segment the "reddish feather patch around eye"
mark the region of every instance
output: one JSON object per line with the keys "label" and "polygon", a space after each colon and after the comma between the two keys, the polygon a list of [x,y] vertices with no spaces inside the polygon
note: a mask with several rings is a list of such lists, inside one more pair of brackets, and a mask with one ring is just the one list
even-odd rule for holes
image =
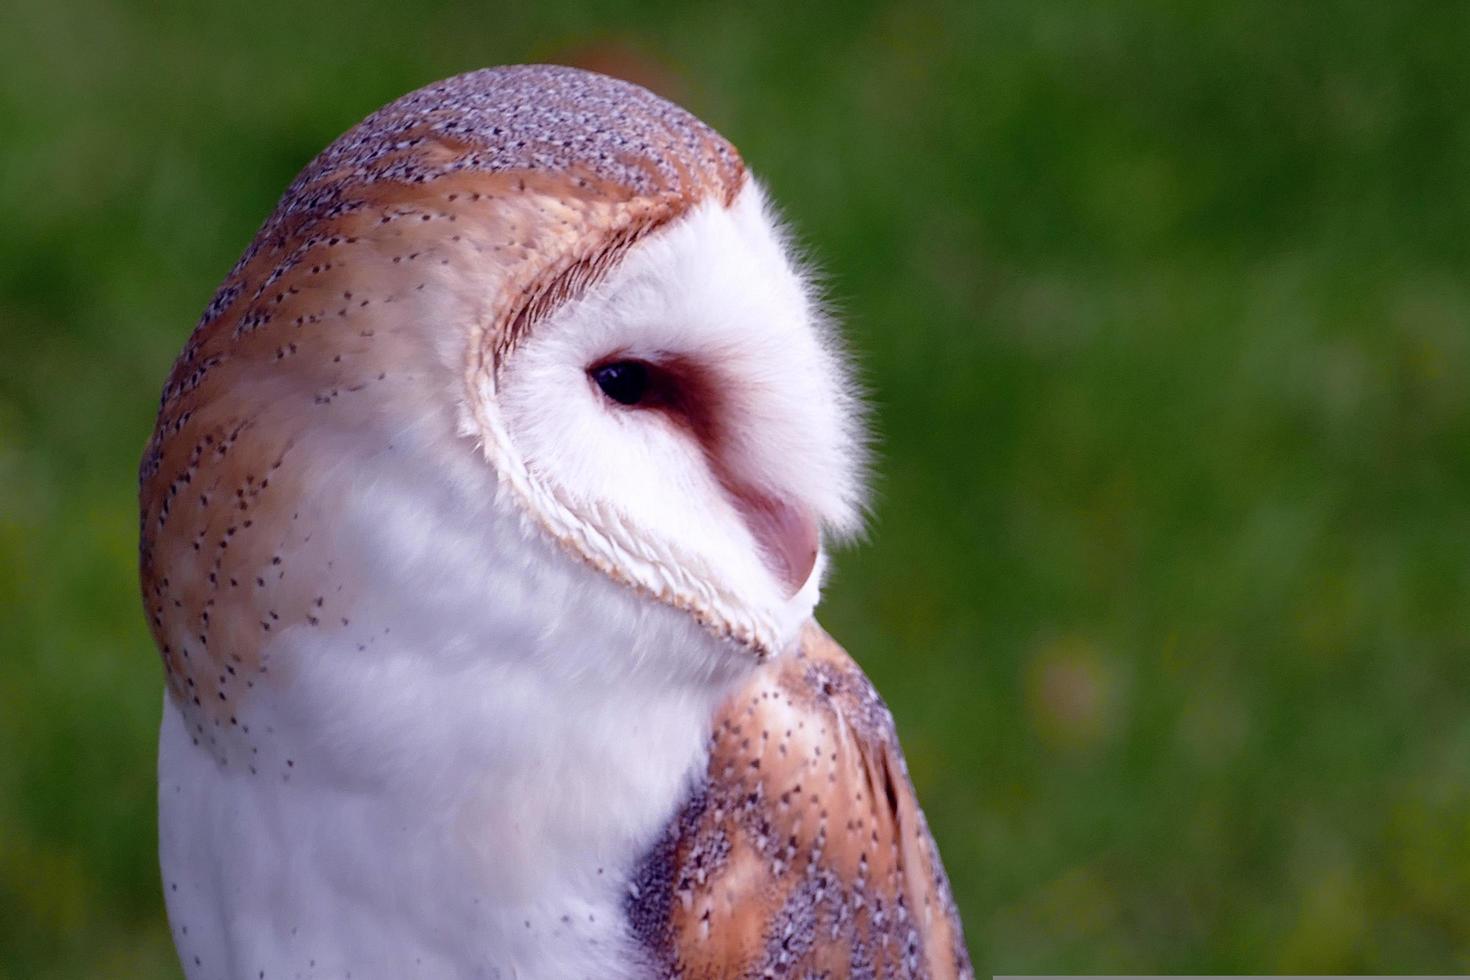
{"label": "reddish feather patch around eye", "polygon": [[809,510],[764,491],[738,475],[739,468],[727,435],[737,420],[729,416],[734,406],[714,371],[692,359],[677,355],[664,355],[648,360],[612,355],[593,364],[587,371],[595,380],[601,370],[622,365],[637,365],[639,380],[639,397],[632,403],[616,398],[625,411],[654,411],[696,439],[713,472],[759,546],[766,564],[794,595],[812,573],[820,545],[819,530]]}
{"label": "reddish feather patch around eye", "polygon": [[674,424],[692,434],[712,460],[720,456],[722,400],[720,386],[704,367],[691,359],[678,355],[661,355],[655,359],[641,359],[615,354],[601,359],[588,368],[588,374],[593,377],[606,368],[627,364],[640,366],[646,376],[641,396],[635,403],[625,405],[630,410],[649,410],[658,412]]}

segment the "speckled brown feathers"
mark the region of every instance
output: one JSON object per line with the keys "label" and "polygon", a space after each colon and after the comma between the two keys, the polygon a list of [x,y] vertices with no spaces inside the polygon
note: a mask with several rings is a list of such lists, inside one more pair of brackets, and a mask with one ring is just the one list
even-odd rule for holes
{"label": "speckled brown feathers", "polygon": [[[711,197],[728,203],[744,181],[744,168],[731,145],[691,115],[633,84],[551,65],[481,70],[438,83],[389,104],[343,135],[303,170],[210,302],[164,387],[157,424],[140,466],[140,567],[146,613],[166,667],[169,689],[197,734],[226,759],[219,730],[238,726],[236,708],[271,671],[261,652],[273,633],[293,624],[348,630],[352,624],[332,604],[350,600],[351,576],[311,550],[305,528],[317,523],[302,509],[331,505],[302,491],[331,436],[359,428],[375,413],[402,410],[412,418],[426,388],[461,386],[490,371],[531,325],[594,281],[642,236]],[[442,364],[443,331],[460,331],[464,363]]]}
{"label": "speckled brown feathers", "polygon": [[797,655],[768,662],[724,707],[714,723],[707,775],[641,868],[628,905],[634,930],[665,974],[690,980],[780,976],[843,978],[948,978],[973,976],[950,890],[906,771],[890,714],[858,666],[817,625],[810,624]]}

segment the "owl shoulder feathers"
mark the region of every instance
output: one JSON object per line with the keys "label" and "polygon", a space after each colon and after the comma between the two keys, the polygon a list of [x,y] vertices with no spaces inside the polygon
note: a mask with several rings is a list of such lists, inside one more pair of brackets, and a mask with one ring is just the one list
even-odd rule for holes
{"label": "owl shoulder feathers", "polygon": [[768,662],[716,713],[707,771],[636,875],[628,905],[633,931],[668,975],[690,979],[781,975],[839,977],[972,977],[947,879],[910,782],[890,714],[872,685],[844,650],[813,622],[806,625],[798,653]]}

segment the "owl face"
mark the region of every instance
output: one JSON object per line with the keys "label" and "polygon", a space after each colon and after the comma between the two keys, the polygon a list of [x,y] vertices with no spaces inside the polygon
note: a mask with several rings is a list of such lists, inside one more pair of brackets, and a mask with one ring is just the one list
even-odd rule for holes
{"label": "owl face", "polygon": [[629,586],[686,610],[706,625],[769,654],[788,644],[815,605],[824,564],[823,539],[854,532],[860,517],[862,441],[857,396],[831,334],[754,181],[748,181],[729,206],[712,199],[630,249],[607,275],[539,324],[507,355],[491,385],[474,392],[500,467],[515,471],[522,503],[537,521],[581,557]]}

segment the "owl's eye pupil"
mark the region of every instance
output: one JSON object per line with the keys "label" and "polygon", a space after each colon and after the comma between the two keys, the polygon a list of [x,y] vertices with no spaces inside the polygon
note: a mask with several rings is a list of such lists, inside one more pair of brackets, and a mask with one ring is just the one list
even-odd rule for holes
{"label": "owl's eye pupil", "polygon": [[591,372],[592,378],[605,395],[622,405],[633,406],[644,400],[649,391],[650,377],[647,363],[635,360],[626,360],[608,363],[594,368]]}

